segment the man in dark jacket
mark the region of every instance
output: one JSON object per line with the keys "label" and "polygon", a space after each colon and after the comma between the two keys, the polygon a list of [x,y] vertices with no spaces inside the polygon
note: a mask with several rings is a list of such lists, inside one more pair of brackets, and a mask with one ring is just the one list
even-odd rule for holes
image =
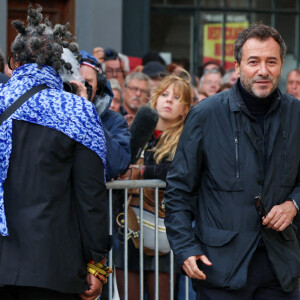
{"label": "man in dark jacket", "polygon": [[62,80],[58,72],[61,66],[67,66],[61,60],[62,44],[73,52],[78,49],[66,27],[58,24],[53,29],[49,21],[42,22],[41,6],[35,9],[30,6],[27,19],[29,24],[26,28],[21,21],[14,21],[13,25],[19,32],[11,47],[12,53],[11,65],[14,69],[12,77],[6,85],[0,84],[0,114],[13,104],[19,103],[20,97],[35,87],[45,88],[33,94],[0,125],[0,288],[0,299],[78,299],[93,300],[102,292],[102,281],[87,271],[87,263],[98,263],[107,256],[112,241],[108,233],[108,209],[104,174],[106,146],[101,122],[92,104],[85,99],[64,91]]}
{"label": "man in dark jacket", "polygon": [[95,57],[85,51],[81,51],[81,73],[84,78],[92,87],[92,94],[91,99],[102,122],[106,140],[107,152],[107,161],[106,176],[107,180],[113,179],[123,172],[128,168],[131,159],[130,142],[131,137],[127,122],[120,114],[109,109],[113,96],[111,88],[108,80],[99,81],[100,66]]}
{"label": "man in dark jacket", "polygon": [[[178,147],[167,178],[167,187],[165,195],[166,213],[165,223],[170,244],[182,269],[193,281],[193,285],[197,293],[197,299],[298,299],[297,290],[297,282],[300,275],[300,250],[294,229],[293,220],[297,216],[300,203],[300,102],[287,94],[282,94],[277,86],[280,79],[286,50],[284,41],[276,30],[262,24],[254,24],[240,33],[235,44],[235,59],[236,71],[239,79],[232,89],[203,100],[190,112],[183,130]],[[192,229],[192,220],[195,216],[195,227]]]}

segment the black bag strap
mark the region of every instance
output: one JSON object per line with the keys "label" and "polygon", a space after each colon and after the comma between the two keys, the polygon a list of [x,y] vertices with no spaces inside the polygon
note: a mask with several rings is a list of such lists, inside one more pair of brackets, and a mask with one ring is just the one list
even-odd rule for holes
{"label": "black bag strap", "polygon": [[22,95],[0,115],[0,125],[6,120],[23,104],[32,96],[38,92],[44,89],[49,88],[47,85],[43,84],[41,84],[33,87]]}

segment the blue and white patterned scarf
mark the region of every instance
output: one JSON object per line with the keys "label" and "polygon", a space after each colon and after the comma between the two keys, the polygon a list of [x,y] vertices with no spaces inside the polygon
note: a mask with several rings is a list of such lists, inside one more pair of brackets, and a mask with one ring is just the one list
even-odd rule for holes
{"label": "blue and white patterned scarf", "polygon": [[4,195],[3,184],[7,176],[12,148],[12,119],[21,120],[48,127],[59,131],[92,150],[99,156],[105,166],[106,152],[105,137],[102,129],[102,125],[93,104],[86,100],[77,96],[63,91],[63,84],[61,78],[52,67],[45,66],[41,69],[38,69],[37,64],[27,64],[20,67],[14,71],[12,77],[5,86],[0,84],[0,115],[9,106],[23,94],[34,86],[42,84],[46,84],[49,88],[42,91],[36,94],[29,99],[9,118],[0,126],[0,234],[7,237],[8,233],[4,208]]}

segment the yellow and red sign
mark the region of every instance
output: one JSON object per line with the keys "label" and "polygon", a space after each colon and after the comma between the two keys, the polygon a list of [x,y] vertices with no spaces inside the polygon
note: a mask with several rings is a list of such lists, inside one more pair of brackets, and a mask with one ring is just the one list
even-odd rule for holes
{"label": "yellow and red sign", "polygon": [[[204,25],[204,30],[203,53],[203,63],[210,61],[215,61],[221,64],[222,58],[222,23],[214,23],[212,24],[208,24]],[[241,22],[237,23],[226,23],[225,36],[225,69],[234,67],[234,44],[239,33],[245,28],[249,26],[249,22]]]}

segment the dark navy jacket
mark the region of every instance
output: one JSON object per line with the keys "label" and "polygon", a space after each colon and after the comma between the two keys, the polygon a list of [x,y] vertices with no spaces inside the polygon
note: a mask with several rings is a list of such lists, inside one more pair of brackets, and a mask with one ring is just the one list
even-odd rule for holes
{"label": "dark navy jacket", "polygon": [[112,92],[109,85],[107,88],[107,96],[101,99],[97,94],[93,102],[96,108],[97,112],[101,119],[105,135],[106,141],[107,150],[106,163],[106,178],[109,180],[117,176],[128,168],[131,158],[130,143],[131,135],[128,126],[127,122],[122,115],[116,112],[109,109],[112,99]]}
{"label": "dark navy jacket", "polygon": [[[195,281],[200,284],[238,289],[246,284],[248,266],[252,256],[262,238],[267,249],[270,261],[283,288],[288,292],[296,285],[296,278],[300,276],[300,251],[295,232],[291,225],[283,232],[263,228],[255,208],[255,196],[261,194],[263,202],[268,212],[275,204],[281,204],[289,198],[294,199],[300,208],[300,101],[288,95],[278,92],[278,97],[265,119],[264,125],[265,131],[263,135],[257,120],[238,105],[242,100],[236,84],[232,89],[215,95],[204,100],[191,110],[188,116],[178,145],[177,152],[169,170],[165,195],[166,213],[165,223],[169,241],[180,266],[190,256],[204,254],[210,259],[213,265],[209,267],[204,265],[200,267],[208,277],[205,281]],[[196,225],[192,228],[192,218],[195,217]]]}

